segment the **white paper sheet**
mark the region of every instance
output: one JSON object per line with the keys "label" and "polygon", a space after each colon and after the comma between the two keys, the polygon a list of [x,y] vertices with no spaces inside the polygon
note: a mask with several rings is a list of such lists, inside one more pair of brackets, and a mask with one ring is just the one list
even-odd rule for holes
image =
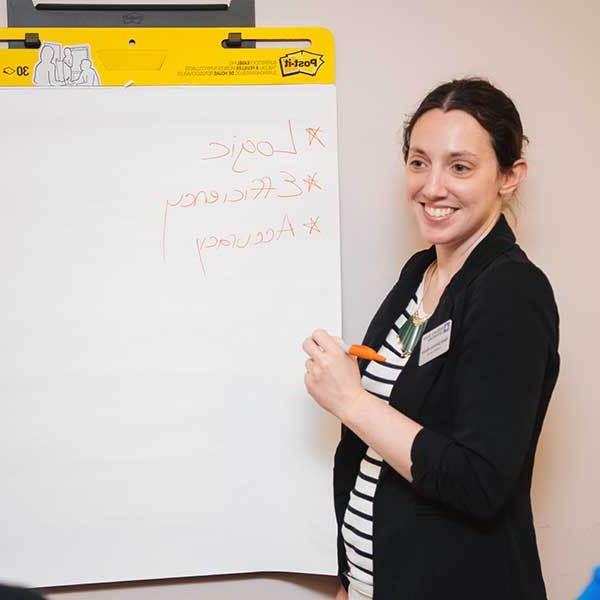
{"label": "white paper sheet", "polygon": [[0,270],[4,289],[0,295],[0,394],[2,405],[0,571],[4,579],[39,586],[258,571],[335,572],[335,532],[330,470],[340,425],[316,406],[304,390],[302,340],[317,326],[341,333],[341,310],[335,92],[333,86],[244,86],[195,88],[1,89]]}

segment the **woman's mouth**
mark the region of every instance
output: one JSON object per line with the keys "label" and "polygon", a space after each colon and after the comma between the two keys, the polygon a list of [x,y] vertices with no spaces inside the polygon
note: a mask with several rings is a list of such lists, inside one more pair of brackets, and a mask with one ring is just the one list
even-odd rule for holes
{"label": "woman's mouth", "polygon": [[428,206],[423,203],[421,203],[426,218],[432,221],[437,222],[443,221],[447,219],[459,209],[452,207],[434,207]]}

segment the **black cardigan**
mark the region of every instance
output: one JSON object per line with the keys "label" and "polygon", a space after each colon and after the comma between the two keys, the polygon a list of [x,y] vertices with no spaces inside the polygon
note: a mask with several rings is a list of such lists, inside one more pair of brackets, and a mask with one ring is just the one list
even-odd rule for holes
{"label": "black cardigan", "polygon": [[[476,246],[446,288],[427,325],[426,332],[452,319],[450,349],[444,354],[419,367],[420,342],[414,350],[392,390],[389,404],[425,427],[416,436],[411,450],[413,484],[387,465],[383,464],[373,503],[374,600],[541,600],[546,598],[534,530],[530,498],[531,478],[537,441],[559,368],[558,341],[558,313],[552,289],[546,277],[516,244],[514,235],[503,214],[485,238]],[[405,265],[397,282],[373,318],[363,343],[378,349],[397,318],[413,296],[427,266],[436,258],[434,246],[414,255]],[[338,563],[340,580],[347,589],[347,563],[340,530],[349,496],[367,445],[345,426],[335,454],[334,493],[338,532]],[[368,362],[360,360],[360,368],[363,373]]]}

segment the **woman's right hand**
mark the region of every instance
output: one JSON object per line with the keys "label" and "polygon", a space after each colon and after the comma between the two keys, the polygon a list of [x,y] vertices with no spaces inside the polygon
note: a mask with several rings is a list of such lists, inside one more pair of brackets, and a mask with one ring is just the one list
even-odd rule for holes
{"label": "woman's right hand", "polygon": [[341,583],[338,591],[335,597],[335,600],[348,600],[348,596],[347,592]]}

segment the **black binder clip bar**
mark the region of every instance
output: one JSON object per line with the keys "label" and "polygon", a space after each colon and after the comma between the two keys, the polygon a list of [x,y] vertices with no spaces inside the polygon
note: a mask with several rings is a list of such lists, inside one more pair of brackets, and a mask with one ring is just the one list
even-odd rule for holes
{"label": "black binder clip bar", "polygon": [[228,34],[227,40],[223,40],[223,47],[228,48],[242,48],[242,34],[238,32],[232,32]]}
{"label": "black binder clip bar", "polygon": [[34,3],[35,10],[73,11],[82,10],[86,11],[93,10],[125,11],[136,10],[150,11],[179,10],[184,10],[188,11],[195,10],[205,11],[220,10],[229,10],[229,4],[222,2],[216,2],[209,4],[199,3],[195,5],[187,2],[160,3],[152,2],[145,3],[129,2],[125,1],[117,3],[104,3],[100,0],[94,4],[83,2],[45,2],[42,0]]}
{"label": "black binder clip bar", "polygon": [[307,39],[259,39],[255,38],[251,39],[242,39],[242,34],[239,32],[231,32],[226,39],[222,40],[221,45],[225,49],[246,48],[266,47],[287,48],[306,48],[311,46],[311,40]]}
{"label": "black binder clip bar", "polygon": [[11,44],[22,44],[27,49],[39,49],[41,46],[41,41],[38,33],[26,33],[24,39],[0,39],[0,42],[5,42]]}

